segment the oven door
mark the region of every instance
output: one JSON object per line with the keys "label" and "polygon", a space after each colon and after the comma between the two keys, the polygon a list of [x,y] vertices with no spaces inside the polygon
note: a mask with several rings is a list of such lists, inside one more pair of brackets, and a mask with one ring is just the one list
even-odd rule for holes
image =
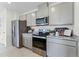
{"label": "oven door", "polygon": [[41,38],[33,37],[33,45],[32,43],[33,47],[34,47],[38,48],[42,50],[46,51],[46,39],[45,38]]}

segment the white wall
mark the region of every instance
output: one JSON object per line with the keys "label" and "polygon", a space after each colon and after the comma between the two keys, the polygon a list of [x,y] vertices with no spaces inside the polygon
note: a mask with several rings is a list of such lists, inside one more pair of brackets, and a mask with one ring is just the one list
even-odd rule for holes
{"label": "white wall", "polygon": [[0,45],[5,46],[6,42],[6,8],[5,8],[2,6],[0,6]]}
{"label": "white wall", "polygon": [[79,2],[75,2],[77,3],[74,3],[74,9],[75,7],[74,12],[74,34],[79,36]]}
{"label": "white wall", "polygon": [[0,6],[0,45],[4,46],[5,47],[11,46],[12,44],[11,30],[11,21],[14,20],[19,20],[19,13],[14,11],[10,10],[3,6]]}

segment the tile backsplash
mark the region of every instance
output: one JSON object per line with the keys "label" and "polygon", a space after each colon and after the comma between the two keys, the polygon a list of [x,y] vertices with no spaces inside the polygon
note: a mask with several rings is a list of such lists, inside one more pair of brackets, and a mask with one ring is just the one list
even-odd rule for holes
{"label": "tile backsplash", "polygon": [[42,28],[47,29],[48,29],[52,30],[57,27],[66,27],[70,29],[73,29],[73,25],[64,25],[60,26],[35,26],[31,28],[36,29],[41,29],[39,28],[44,29]]}

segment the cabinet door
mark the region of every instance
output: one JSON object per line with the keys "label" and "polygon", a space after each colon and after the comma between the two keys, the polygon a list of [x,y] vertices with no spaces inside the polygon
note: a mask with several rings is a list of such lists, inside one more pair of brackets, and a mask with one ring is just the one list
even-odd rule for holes
{"label": "cabinet door", "polygon": [[27,41],[27,47],[31,49],[32,49],[32,34],[28,34],[26,35]]}
{"label": "cabinet door", "polygon": [[36,24],[36,12],[28,14],[27,15],[27,26],[35,26]]}
{"label": "cabinet door", "polygon": [[67,3],[62,3],[55,5],[49,6],[49,24],[52,25],[56,25],[69,24],[73,24],[73,20],[74,18],[73,19],[73,15],[74,17],[73,12],[74,14],[73,9],[74,11],[73,7],[73,3],[69,2],[65,2]]}
{"label": "cabinet door", "polygon": [[75,47],[65,46],[67,45],[62,45],[55,43],[50,43],[50,41],[47,45],[47,55],[50,57],[76,57],[76,48]]}
{"label": "cabinet door", "polygon": [[28,47],[28,41],[26,37],[23,37],[23,45],[26,47]]}
{"label": "cabinet door", "polygon": [[28,37],[28,48],[32,49],[32,36],[30,37]]}
{"label": "cabinet door", "polygon": [[27,26],[31,26],[32,24],[31,23],[31,19],[30,14],[27,14]]}
{"label": "cabinet door", "polygon": [[28,48],[32,49],[32,34],[23,34],[23,45]]}
{"label": "cabinet door", "polygon": [[43,9],[38,10],[37,14],[37,18],[46,17],[48,16],[48,8],[47,7],[43,7],[45,8]]}
{"label": "cabinet door", "polygon": [[77,2],[75,3],[74,4],[74,9],[75,7],[74,14],[74,34],[78,36],[79,36],[79,3]]}
{"label": "cabinet door", "polygon": [[46,3],[41,5],[38,7],[37,16],[37,18],[46,17],[48,16],[48,7]]}

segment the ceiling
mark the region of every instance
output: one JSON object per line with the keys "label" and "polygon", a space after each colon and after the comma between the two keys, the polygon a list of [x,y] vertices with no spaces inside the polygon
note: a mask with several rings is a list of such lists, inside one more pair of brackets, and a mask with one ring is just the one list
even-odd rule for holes
{"label": "ceiling", "polygon": [[8,2],[0,2],[0,6],[4,6],[8,8],[17,12],[22,13],[30,11],[38,7],[38,5],[42,4],[43,3],[45,2],[11,2],[11,4],[8,4]]}

